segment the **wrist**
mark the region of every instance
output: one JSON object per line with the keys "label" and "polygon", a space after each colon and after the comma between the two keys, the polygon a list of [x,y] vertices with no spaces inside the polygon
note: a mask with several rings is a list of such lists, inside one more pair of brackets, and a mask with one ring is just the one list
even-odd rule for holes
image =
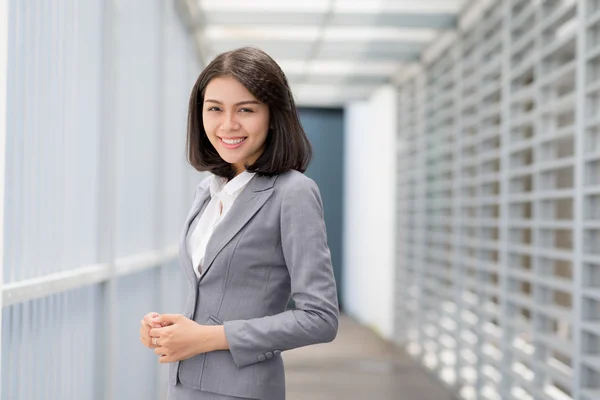
{"label": "wrist", "polygon": [[208,336],[209,338],[209,346],[212,351],[223,350],[228,350],[229,348],[223,324],[216,326],[210,326],[210,332]]}

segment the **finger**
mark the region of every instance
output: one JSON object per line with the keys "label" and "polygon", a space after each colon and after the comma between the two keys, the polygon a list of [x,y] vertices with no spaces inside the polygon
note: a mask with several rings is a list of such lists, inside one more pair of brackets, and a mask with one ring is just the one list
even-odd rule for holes
{"label": "finger", "polygon": [[140,337],[144,342],[146,344],[147,344],[151,343],[151,339],[152,340],[147,334],[141,334]]}
{"label": "finger", "polygon": [[144,345],[145,346],[151,349],[154,349],[159,346],[155,346],[152,342],[152,338],[150,336],[146,335],[141,335],[140,338],[140,340]]}
{"label": "finger", "polygon": [[151,319],[156,317],[160,315],[159,313],[155,312],[150,312],[145,315],[143,319],[147,321],[151,321]]}
{"label": "finger", "polygon": [[160,356],[164,356],[166,351],[163,347],[155,347],[154,350],[155,354],[159,355]]}
{"label": "finger", "polygon": [[152,322],[161,324],[165,323],[170,324],[174,324],[180,321],[183,316],[180,314],[163,314],[156,317],[152,318]]}
{"label": "finger", "polygon": [[142,337],[140,337],[140,340],[144,346],[152,349],[153,347],[151,343],[146,339]]}
{"label": "finger", "polygon": [[161,315],[155,312],[153,312],[145,315],[143,321],[144,321],[146,325],[150,326],[151,328],[156,327],[157,327],[155,323],[151,320]]}
{"label": "finger", "polygon": [[148,322],[144,321],[144,327],[146,327],[148,329],[156,328],[160,328],[166,326],[166,325],[159,324],[151,322],[152,321]]}
{"label": "finger", "polygon": [[140,329],[140,337],[144,338],[146,341],[150,342],[151,338],[149,334],[149,332],[150,328],[146,326]]}
{"label": "finger", "polygon": [[172,358],[166,355],[162,355],[164,356],[159,357],[159,362],[162,364],[168,363],[172,362]]}
{"label": "finger", "polygon": [[152,328],[148,333],[150,338],[160,338],[163,333],[164,335],[164,330],[167,328]]}

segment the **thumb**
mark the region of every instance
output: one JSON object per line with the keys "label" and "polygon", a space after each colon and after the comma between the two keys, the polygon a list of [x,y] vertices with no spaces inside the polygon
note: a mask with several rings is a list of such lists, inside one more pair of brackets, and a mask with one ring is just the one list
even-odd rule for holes
{"label": "thumb", "polygon": [[165,324],[168,325],[174,324],[180,321],[180,320],[182,316],[178,314],[162,314],[152,319],[152,322],[160,324],[164,326]]}
{"label": "thumb", "polygon": [[160,314],[156,312],[152,312],[145,315],[143,321],[149,326],[154,328],[159,327],[161,326],[159,325],[153,324],[152,319],[160,315]]}

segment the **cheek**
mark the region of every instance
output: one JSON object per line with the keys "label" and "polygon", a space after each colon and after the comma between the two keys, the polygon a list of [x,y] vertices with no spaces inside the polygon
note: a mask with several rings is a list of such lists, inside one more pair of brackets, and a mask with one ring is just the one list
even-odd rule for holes
{"label": "cheek", "polygon": [[252,131],[255,137],[259,140],[263,141],[265,140],[268,133],[269,126],[262,121],[255,121],[252,125]]}
{"label": "cheek", "polygon": [[214,134],[216,130],[216,123],[213,119],[209,118],[203,118],[203,125],[204,129],[209,137],[214,135]]}

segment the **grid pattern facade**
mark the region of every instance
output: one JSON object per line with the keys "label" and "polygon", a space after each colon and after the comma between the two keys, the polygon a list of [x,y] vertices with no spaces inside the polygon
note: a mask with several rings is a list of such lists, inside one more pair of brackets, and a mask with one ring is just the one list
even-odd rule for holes
{"label": "grid pattern facade", "polygon": [[461,31],[447,50],[399,88],[396,338],[414,357],[464,399],[592,400],[600,398],[600,0],[494,0],[473,25]]}
{"label": "grid pattern facade", "polygon": [[0,399],[157,399],[165,397],[166,375],[152,351],[144,348],[139,341],[139,321],[147,311],[178,312],[185,282],[179,273],[175,257],[181,227],[199,177],[185,162],[185,143],[188,97],[199,69],[192,40],[177,13],[176,3],[159,0],[111,1],[27,1],[9,0],[6,155],[5,200],[4,257],[0,274],[0,294],[2,298]]}

